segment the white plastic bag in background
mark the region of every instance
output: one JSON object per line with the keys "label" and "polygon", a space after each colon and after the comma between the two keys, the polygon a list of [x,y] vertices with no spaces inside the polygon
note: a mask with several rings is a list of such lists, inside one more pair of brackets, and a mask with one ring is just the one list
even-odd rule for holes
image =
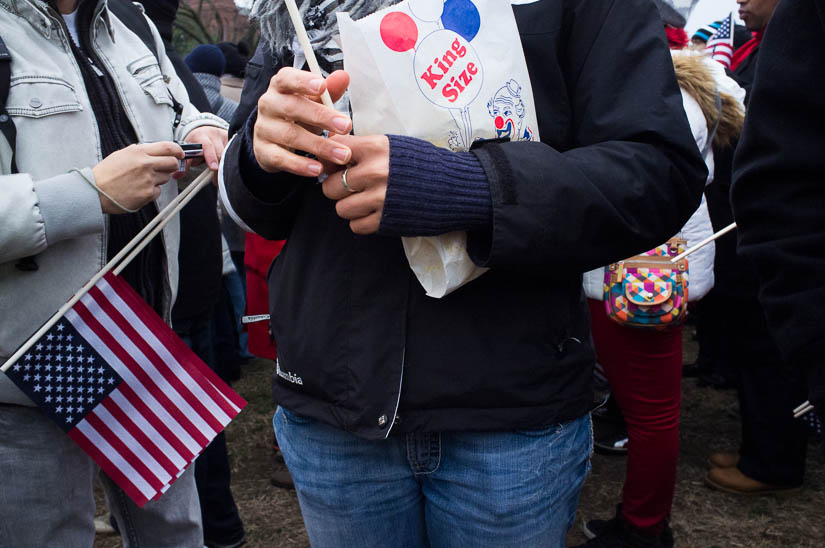
{"label": "white plastic bag in background", "polygon": [[[533,95],[511,3],[499,0],[406,0],[355,22],[345,13],[337,13],[345,67],[351,78],[349,93],[353,114],[354,133],[358,135],[397,134],[421,138],[441,147],[464,152],[478,139],[539,140]],[[434,237],[406,237],[402,239],[410,266],[429,296],[441,298],[487,271],[471,262],[466,250],[466,232],[454,232]]]}

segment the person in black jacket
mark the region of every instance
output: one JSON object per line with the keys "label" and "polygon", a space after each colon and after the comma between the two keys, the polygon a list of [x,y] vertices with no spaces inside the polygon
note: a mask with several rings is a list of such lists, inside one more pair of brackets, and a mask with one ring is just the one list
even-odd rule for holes
{"label": "person in black jacket", "polygon": [[[771,337],[758,297],[759,281],[756,269],[748,257],[737,253],[735,236],[729,235],[716,241],[715,287],[702,303],[700,330],[700,346],[709,342],[715,358],[728,367],[737,385],[743,437],[738,450],[713,453],[708,460],[710,468],[704,480],[709,487],[733,494],[768,494],[778,492],[790,493],[799,489],[803,483],[807,450],[808,429],[788,412],[804,400],[805,390],[802,375],[785,374],[778,367],[782,361],[779,349]],[[746,105],[749,109],[752,83],[758,70],[762,40],[779,0],[740,0],[740,14],[753,33],[753,39],[734,53],[731,77],[746,90]],[[716,231],[735,221],[730,201],[734,148],[716,151],[715,179],[706,191],[711,219]]]}
{"label": "person in black jacket", "polygon": [[745,130],[735,156],[732,201],[735,217],[739,227],[739,252],[753,263],[760,276],[760,299],[770,329],[787,366],[807,374],[809,397],[820,417],[825,418],[825,326],[821,318],[825,306],[825,179],[825,131],[821,123],[825,110],[825,98],[821,91],[825,85],[825,3],[821,0],[798,0],[794,2],[780,2],[761,47],[759,67],[753,84]]}
{"label": "person in black jacket", "polygon": [[[255,4],[265,35],[248,68],[244,95],[232,125],[237,132],[224,159],[221,193],[228,210],[260,236],[288,241],[269,272],[272,329],[279,349],[272,393],[280,405],[274,417],[275,431],[293,479],[312,546],[561,546],[574,517],[579,491],[589,466],[591,385],[594,357],[580,273],[656,246],[678,231],[698,205],[707,171],[691,136],[658,13],[649,0],[541,0],[513,6],[527,63],[543,142],[482,142],[469,152],[453,152],[404,135],[349,137],[350,118],[314,102],[324,88],[337,100],[348,85],[348,74],[336,69],[333,17],[311,8],[309,21],[327,78],[303,71],[291,47],[293,34],[280,2]],[[470,258],[491,270],[443,299],[428,298],[409,268],[399,236],[438,234],[466,229]],[[356,19],[387,3],[349,0],[339,4]],[[340,135],[328,139],[317,134],[323,129]],[[325,166],[328,175],[321,186],[316,182]],[[324,3],[306,1],[304,9]]]}

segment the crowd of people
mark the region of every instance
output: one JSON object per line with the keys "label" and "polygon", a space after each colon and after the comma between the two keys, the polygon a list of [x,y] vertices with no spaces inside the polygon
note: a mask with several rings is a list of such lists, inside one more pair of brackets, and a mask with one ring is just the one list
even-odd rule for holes
{"label": "crowd of people", "polygon": [[[373,546],[564,547],[595,450],[627,456],[622,498],[607,519],[585,515],[586,548],[670,548],[678,541],[669,525],[676,484],[682,378],[695,376],[703,386],[736,388],[743,435],[738,449],[709,455],[706,486],[735,495],[791,494],[803,486],[811,419],[825,416],[825,330],[816,314],[825,304],[825,133],[820,126],[825,102],[825,0],[737,0],[742,26],[723,19],[686,34],[687,3],[668,0],[511,0],[532,92],[541,140],[478,139],[469,150],[443,148],[413,135],[356,135],[335,13],[360,19],[399,0],[299,0],[322,74],[311,71],[284,1],[256,0],[250,14],[262,32],[256,49],[224,41],[177,53],[171,45],[177,0],[13,0],[0,4],[0,359],[4,363],[45,321],[205,169],[215,177],[120,275],[221,379],[231,384],[251,356],[272,360],[274,486],[295,489],[310,542],[315,547]],[[245,543],[245,529],[232,493],[227,441],[221,432],[161,498],[139,506],[4,375],[0,379],[0,546],[92,546],[95,532],[94,484],[102,483],[113,526],[126,546],[235,548]],[[440,299],[428,296],[411,269],[400,238],[438,235],[466,231],[466,254],[487,273]],[[696,363],[683,366],[683,330],[687,317],[701,348]],[[202,144],[203,158],[180,168],[185,143]],[[706,47],[728,32],[731,54],[718,57]],[[685,251],[735,222],[736,230],[683,257]],[[794,409],[807,399],[814,407],[806,419],[794,418]],[[414,14],[442,2],[409,0]]]}

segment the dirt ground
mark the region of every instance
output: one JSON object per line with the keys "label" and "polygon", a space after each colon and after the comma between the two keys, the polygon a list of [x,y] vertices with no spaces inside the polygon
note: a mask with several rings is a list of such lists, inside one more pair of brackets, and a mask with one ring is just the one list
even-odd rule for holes
{"label": "dirt ground", "polygon": [[[680,458],[672,521],[677,546],[702,548],[731,547],[754,548],[825,547],[825,523],[822,510],[825,506],[825,462],[814,446],[810,448],[805,488],[802,492],[787,498],[774,497],[742,498],[713,491],[705,487],[702,480],[706,470],[706,459],[711,452],[736,448],[739,434],[738,420],[735,416],[735,392],[696,387],[694,379],[686,379],[683,385]],[[230,450],[233,490],[246,530],[248,548],[309,547],[295,492],[272,487],[269,482],[273,461],[271,447],[271,417],[273,410],[269,394],[269,387],[272,362],[258,360],[244,366],[243,377],[235,386],[236,390],[249,401],[249,405],[227,429],[227,439]],[[611,517],[620,496],[624,475],[625,458],[607,457],[596,454],[593,458],[593,470],[582,491],[577,523],[568,536],[568,545],[576,545],[586,540],[581,532],[582,519]],[[120,546],[119,538],[111,535],[99,535],[94,548],[112,548]],[[697,346],[686,337],[685,362],[693,361]],[[106,511],[102,497],[98,497],[100,515]]]}

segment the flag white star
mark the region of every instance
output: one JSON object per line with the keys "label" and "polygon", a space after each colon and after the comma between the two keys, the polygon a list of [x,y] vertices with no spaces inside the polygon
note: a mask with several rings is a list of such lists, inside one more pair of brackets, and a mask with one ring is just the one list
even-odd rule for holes
{"label": "flag white star", "polygon": [[38,384],[34,386],[34,392],[40,392],[42,390],[42,386],[39,384]]}
{"label": "flag white star", "polygon": [[58,413],[59,414],[63,412],[63,407],[61,406],[57,406],[55,410],[57,414]]}
{"label": "flag white star", "polygon": [[62,331],[64,329],[65,325],[63,324],[58,324],[57,329],[58,331]]}

